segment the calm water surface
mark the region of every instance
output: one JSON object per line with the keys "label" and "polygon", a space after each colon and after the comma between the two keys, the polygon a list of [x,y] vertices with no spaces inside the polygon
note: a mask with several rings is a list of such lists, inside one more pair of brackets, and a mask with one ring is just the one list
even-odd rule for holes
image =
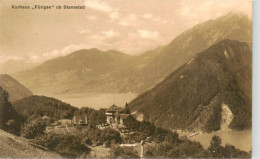
{"label": "calm water surface", "polygon": [[70,104],[73,106],[81,108],[82,107],[90,107],[95,109],[106,108],[107,108],[113,104],[115,104],[119,106],[124,107],[127,101],[128,103],[132,100],[137,96],[137,94],[131,93],[126,93],[122,94],[82,94],[64,95],[47,95],[53,97],[62,101]]}
{"label": "calm water surface", "polygon": [[[200,142],[203,147],[207,149],[210,144],[210,143],[212,136],[216,135],[222,138],[222,145],[229,144],[234,145],[235,147],[245,151],[250,151],[252,147],[252,130],[245,130],[243,131],[224,132],[205,133],[197,135],[190,138],[189,139],[191,140]],[[181,136],[187,135],[191,133],[182,132],[178,132],[180,135]]]}

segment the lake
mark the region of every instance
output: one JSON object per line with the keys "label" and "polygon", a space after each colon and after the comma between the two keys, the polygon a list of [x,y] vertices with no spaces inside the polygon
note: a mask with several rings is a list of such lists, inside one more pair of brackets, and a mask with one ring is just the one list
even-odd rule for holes
{"label": "lake", "polygon": [[[222,145],[229,144],[233,145],[237,148],[248,152],[249,151],[251,150],[252,146],[252,130],[243,130],[245,131],[240,131],[224,132],[220,132],[204,133],[197,135],[194,136],[189,138],[191,140],[200,142],[203,147],[207,149],[210,144],[210,142],[213,135],[215,135],[219,136],[222,140]],[[181,135],[180,136],[188,135],[192,133],[182,132],[177,132]]]}
{"label": "lake", "polygon": [[71,105],[79,108],[84,107],[88,107],[93,108],[99,110],[97,109],[103,108],[107,108],[113,104],[123,107],[125,106],[126,102],[128,103],[132,100],[138,95],[134,93],[110,94],[95,94],[83,93],[81,94],[76,94],[56,95],[46,95],[52,97],[53,97],[67,103],[71,104]]}

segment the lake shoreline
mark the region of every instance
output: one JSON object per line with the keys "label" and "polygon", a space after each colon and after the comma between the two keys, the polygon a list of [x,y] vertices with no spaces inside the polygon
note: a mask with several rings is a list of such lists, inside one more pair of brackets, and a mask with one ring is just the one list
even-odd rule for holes
{"label": "lake shoreline", "polygon": [[71,105],[78,108],[87,107],[92,108],[97,110],[102,109],[108,108],[110,106],[114,104],[118,106],[123,107],[125,106],[125,104],[130,102],[135,98],[136,98],[138,94],[134,93],[88,93],[65,94],[54,94],[42,93],[38,93],[38,95],[42,95],[55,98]]}
{"label": "lake shoreline", "polygon": [[[189,140],[196,141],[200,142],[203,147],[203,148],[207,149],[210,144],[211,139],[213,135],[219,136],[222,140],[222,145],[225,146],[225,144],[229,144],[233,145],[237,148],[248,152],[251,150],[252,150],[252,129],[245,129],[247,130],[235,131],[218,131],[209,133],[199,132],[192,132],[186,131],[174,130],[172,131],[176,131],[179,135],[181,137],[187,136],[188,138]],[[189,135],[193,135],[189,137],[188,137]]]}

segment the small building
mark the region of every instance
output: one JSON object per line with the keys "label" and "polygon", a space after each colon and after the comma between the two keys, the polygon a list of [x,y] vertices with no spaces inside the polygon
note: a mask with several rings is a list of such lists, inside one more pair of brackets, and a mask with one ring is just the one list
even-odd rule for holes
{"label": "small building", "polygon": [[115,117],[115,121],[117,124],[121,124],[122,125],[127,124],[127,120],[130,118],[130,114],[116,114]]}
{"label": "small building", "polygon": [[127,109],[125,109],[115,105],[112,105],[106,110],[107,122],[110,126],[111,127],[115,129],[119,129],[122,132],[129,132],[133,128],[135,123],[136,123],[135,119],[130,115],[130,111]]}
{"label": "small building", "polygon": [[83,114],[79,115],[77,115],[73,116],[72,123],[75,127],[77,125],[86,126],[88,124],[88,120],[87,115]]}
{"label": "small building", "polygon": [[115,122],[115,114],[119,112],[123,112],[124,111],[123,108],[120,107],[113,104],[113,105],[108,108],[107,109],[105,115],[106,113],[107,119],[108,120],[106,120],[108,124],[116,123]]}

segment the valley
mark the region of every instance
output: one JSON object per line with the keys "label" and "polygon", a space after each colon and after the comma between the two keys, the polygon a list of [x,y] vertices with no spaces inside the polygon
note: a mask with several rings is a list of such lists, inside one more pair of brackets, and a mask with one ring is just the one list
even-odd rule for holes
{"label": "valley", "polygon": [[[28,64],[20,68],[24,61],[19,61],[13,70],[7,70],[8,64],[2,64],[4,73],[9,71],[10,75],[0,73],[0,140],[7,143],[0,150],[7,156],[12,153],[13,146],[14,157],[51,156],[74,158],[99,157],[126,158],[146,157],[154,158],[158,157],[205,158],[250,158],[252,148],[252,22],[246,15],[229,13],[214,19],[210,19],[194,26],[180,34],[165,45],[147,51],[137,55],[132,55],[112,49],[106,50],[95,48],[81,49],[57,56],[35,65]],[[113,32],[101,32],[101,35],[112,36]],[[37,147],[34,151],[40,153],[34,155],[32,146]],[[24,147],[28,154],[21,152]],[[156,32],[151,32],[156,36]]]}

